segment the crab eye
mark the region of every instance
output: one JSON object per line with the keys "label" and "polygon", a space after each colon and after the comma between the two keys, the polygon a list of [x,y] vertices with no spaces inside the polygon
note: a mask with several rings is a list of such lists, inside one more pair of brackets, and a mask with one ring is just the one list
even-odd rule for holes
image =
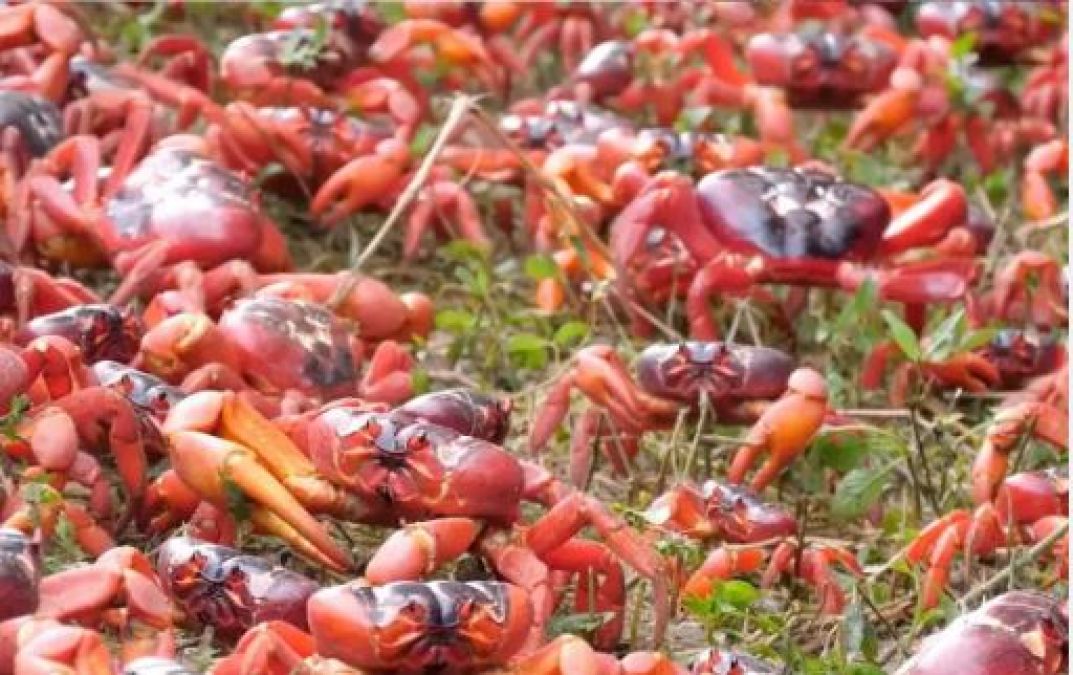
{"label": "crab eye", "polygon": [[359,431],[364,434],[373,439],[377,438],[381,435],[382,431],[381,425],[373,418],[368,418],[362,425]]}
{"label": "crab eye", "polygon": [[425,450],[431,445],[425,432],[417,432],[407,441],[407,447],[410,451],[417,452]]}

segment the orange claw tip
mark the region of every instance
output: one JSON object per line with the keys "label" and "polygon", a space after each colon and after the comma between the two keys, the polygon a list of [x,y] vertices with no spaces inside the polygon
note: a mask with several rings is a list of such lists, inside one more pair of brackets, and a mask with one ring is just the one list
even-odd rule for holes
{"label": "orange claw tip", "polygon": [[792,373],[788,381],[788,389],[801,394],[807,397],[822,400],[826,400],[828,395],[826,383],[823,377],[816,371],[810,368],[799,368]]}
{"label": "orange claw tip", "polygon": [[188,395],[174,404],[162,426],[163,434],[168,435],[182,431],[196,431],[211,432],[217,427],[222,409],[226,400],[230,393],[221,391],[205,390]]}

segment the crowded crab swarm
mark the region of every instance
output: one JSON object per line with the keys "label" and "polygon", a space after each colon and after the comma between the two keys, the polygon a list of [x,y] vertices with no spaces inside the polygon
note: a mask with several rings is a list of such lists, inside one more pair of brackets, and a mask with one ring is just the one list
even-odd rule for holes
{"label": "crowded crab swarm", "polygon": [[768,0],[761,2],[399,2],[230,3],[26,1],[1,3],[0,21],[0,675],[256,675],[455,674],[736,675],[770,673],[1026,675],[1068,673],[1068,40],[1065,2],[1030,1]]}

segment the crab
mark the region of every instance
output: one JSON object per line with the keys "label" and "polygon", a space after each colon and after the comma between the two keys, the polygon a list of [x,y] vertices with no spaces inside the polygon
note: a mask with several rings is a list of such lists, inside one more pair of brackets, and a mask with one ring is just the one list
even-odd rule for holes
{"label": "crab", "polygon": [[1063,175],[1068,173],[1068,141],[1064,139],[1057,139],[1035,146],[1024,159],[1021,189],[1022,211],[1029,220],[1036,221],[1045,220],[1053,217],[1059,211],[1058,199],[1048,182],[1048,175]]}
{"label": "crab", "polygon": [[101,300],[97,294],[73,278],[58,275],[54,276],[34,267],[0,261],[0,315],[13,321],[13,325],[4,327],[4,331],[16,331],[33,318],[86,304],[100,304]]}
{"label": "crab", "polygon": [[[656,634],[661,635],[667,619],[667,592],[663,561],[597,499],[563,486],[544,470],[520,461],[490,441],[461,435],[452,429],[390,412],[368,412],[368,406],[344,401],[331,404],[310,419],[303,434],[305,454],[288,435],[233,393],[202,391],[179,402],[165,423],[173,469],[192,490],[221,509],[227,506],[223,475],[254,502],[253,522],[286,540],[301,553],[337,569],[351,567],[350,557],[335,544],[311,513],[317,512],[373,524],[414,523],[389,539],[370,563],[366,576],[376,584],[433,569],[475,545],[500,573],[533,595],[538,617],[531,631],[540,634],[556,602],[549,583],[549,566],[572,573],[606,575],[607,592],[613,595],[622,577],[612,551],[654,584]],[[549,509],[538,521],[523,528],[517,525],[522,501],[537,501]],[[606,546],[571,539],[583,526],[592,525],[606,541]]]}
{"label": "crab", "polygon": [[916,28],[923,37],[940,36],[951,41],[971,31],[976,37],[972,47],[984,64],[998,65],[1008,64],[1022,58],[1026,52],[1055,36],[1058,31],[1057,22],[1061,17],[1059,7],[1048,7],[1047,3],[1029,3],[994,0],[979,3],[958,0],[947,2],[925,2],[920,5],[916,17]]}
{"label": "crab", "polygon": [[[176,136],[157,148],[130,172],[131,161],[114,165],[102,194],[98,193],[99,146],[95,138],[78,136],[66,140],[46,157],[40,171],[32,171],[27,177],[30,199],[25,212],[33,217],[26,230],[36,243],[37,252],[47,258],[87,265],[105,255],[126,278],[111,300],[117,304],[151,285],[163,268],[189,259],[209,268],[235,258],[247,258],[261,271],[283,271],[290,268],[290,257],[279,230],[257,207],[248,184],[236,175],[182,147],[185,138]],[[75,182],[73,194],[66,193],[56,178],[70,170]]]}
{"label": "crab", "polygon": [[41,315],[29,320],[13,335],[15,343],[24,345],[35,339],[47,336],[56,336],[64,338],[78,347],[85,362],[90,364],[107,359],[128,362],[137,354],[143,331],[139,318],[133,311],[121,309],[113,305],[99,304],[79,304],[59,311]]}
{"label": "crab", "polygon": [[37,609],[39,601],[39,586],[41,574],[41,564],[39,547],[35,544],[21,531],[7,527],[0,527],[0,596],[3,600],[0,621],[32,613]]}
{"label": "crab", "polygon": [[63,98],[68,82],[68,61],[79,50],[84,38],[82,31],[74,20],[56,6],[45,2],[29,2],[24,4],[3,7],[0,11],[0,50],[6,56],[15,50],[41,46],[44,50],[44,56],[36,60],[29,58],[30,66],[23,71],[14,73],[4,72],[0,80],[0,88],[37,94],[53,102],[58,102]]}
{"label": "crab", "polygon": [[990,291],[970,297],[969,316],[975,323],[983,325],[992,320],[1014,324],[1020,324],[1044,330],[1064,327],[1068,322],[1068,298],[1066,274],[1060,263],[1051,256],[1035,250],[1023,250],[1005,262],[996,273],[993,287]]}
{"label": "crab", "polygon": [[303,575],[255,556],[243,554],[235,549],[205,542],[186,536],[169,538],[158,550],[156,563],[157,573],[165,589],[187,616],[200,625],[209,626],[226,639],[236,639],[256,624],[269,621],[285,621],[302,630],[308,630],[306,607],[308,598],[320,588],[317,583]]}
{"label": "crab", "polygon": [[[582,672],[604,675],[684,675],[686,671],[659,652],[634,652],[620,658],[594,650],[583,638],[565,634],[532,650],[520,643],[526,632],[522,620],[532,615],[532,607],[519,587],[495,582],[401,582],[375,588],[359,581],[321,591],[311,603],[312,636],[284,622],[266,622],[252,628],[239,642],[234,653],[215,663],[213,675],[285,675],[296,672],[312,675],[359,675],[375,665],[374,672],[422,673],[432,669],[446,673],[484,673],[488,675],[566,675]],[[392,639],[400,632],[406,639]]]}
{"label": "crab", "polygon": [[[856,289],[867,280],[873,280],[880,298],[906,303],[912,325],[921,322],[923,306],[936,302],[952,303],[964,298],[975,273],[976,240],[964,227],[968,211],[963,187],[948,180],[936,180],[918,194],[883,193],[863,185],[847,182],[816,168],[780,169],[759,167],[710,173],[693,186],[691,179],[669,171],[655,176],[613,222],[610,245],[622,278],[633,278],[659,268],[668,247],[653,254],[645,249],[646,237],[657,223],[676,239],[699,268],[687,287],[686,313],[694,339],[714,339],[717,331],[707,305],[714,293],[745,293],[759,284],[772,283]],[[898,254],[923,246],[934,246],[937,258],[878,267],[877,262],[893,261]]]}
{"label": "crab", "polygon": [[17,396],[27,396],[33,405],[56,399],[83,387],[90,386],[94,379],[84,362],[80,348],[64,338],[53,335],[33,340],[23,348],[0,347],[0,398],[3,410],[10,411]]}
{"label": "crab", "polygon": [[850,34],[831,32],[813,27],[805,27],[790,33],[760,33],[750,38],[745,54],[752,77],[758,85],[778,88],[785,91],[790,105],[797,107],[839,108],[857,105],[862,96],[884,89],[900,56],[886,33],[871,26],[865,30]]}
{"label": "crab", "polygon": [[688,577],[682,585],[683,597],[703,598],[708,596],[715,582],[759,571],[767,557],[769,561],[762,578],[762,586],[769,587],[783,574],[792,574],[814,587],[820,595],[822,611],[833,614],[841,613],[845,605],[845,596],[831,572],[831,567],[836,564],[856,576],[863,573],[855,557],[844,548],[827,545],[808,545],[798,557],[796,544],[790,540],[799,532],[796,519],[780,507],[762,501],[754,491],[740,486],[708,481],[699,488],[686,484],[676,486],[653,502],[644,513],[645,519],[660,533],[671,532],[701,541],[718,541],[724,544],[712,550],[697,570],[686,570]]}
{"label": "crab", "polygon": [[959,673],[966,675],[1053,675],[1068,670],[1068,611],[1064,602],[1040,593],[1028,591],[1010,591],[987,602],[975,610],[961,616],[945,629],[926,639],[916,654],[897,671],[895,675],[937,675],[948,671],[951,663],[956,661]]}
{"label": "crab", "polygon": [[239,300],[222,314],[217,323],[204,314],[182,313],[165,319],[146,333],[141,342],[141,357],[150,371],[174,384],[197,375],[197,371],[205,367],[217,369],[209,381],[228,375],[228,379],[270,395],[277,395],[292,391],[326,400],[339,396],[360,394],[372,400],[398,402],[411,395],[410,370],[412,359],[398,344],[390,340],[381,342],[370,357],[365,375],[359,380],[359,367],[365,360],[365,348],[361,340],[349,332],[345,322],[322,305],[268,295],[258,295]]}
{"label": "crab", "polygon": [[33,159],[42,157],[60,142],[64,136],[63,122],[56,104],[41,97],[16,91],[0,91],[0,208],[5,215],[15,199],[17,183],[25,173]]}
{"label": "crab", "polygon": [[[689,342],[678,344],[654,344],[641,353],[637,367],[639,386],[633,382],[616,352],[608,346],[590,346],[578,352],[575,367],[555,384],[539,411],[530,435],[530,447],[535,450],[544,447],[568,410],[570,392],[576,387],[600,407],[592,407],[582,417],[572,439],[571,476],[580,481],[589,465],[587,449],[600,423],[601,408],[608,412],[614,429],[625,434],[627,454],[636,447],[636,436],[646,431],[671,427],[682,410],[709,404],[720,421],[731,423],[754,423],[730,467],[729,480],[738,484],[763,450],[772,453],[750,484],[761,491],[801,452],[822,423],[827,411],[827,392],[822,378],[810,369],[794,369],[791,359],[778,350],[716,342]],[[624,468],[624,460],[610,455],[617,468]]]}
{"label": "crab", "polygon": [[[1064,403],[1061,408],[1047,400],[1025,400],[1001,409],[985,434],[985,439],[972,466],[972,494],[977,506],[974,512],[958,509],[938,519],[923,529],[910,545],[905,557],[911,562],[928,564],[921,599],[922,608],[935,607],[946,585],[953,560],[959,549],[967,555],[988,556],[1007,543],[1042,540],[1067,520],[1068,514],[1066,495],[1068,490],[1064,477],[1044,472],[1024,473],[1006,477],[1010,454],[1025,431],[1063,450],[1068,442],[1068,421]],[[1068,537],[1064,537],[1054,546],[1060,572],[1063,576],[1068,568]],[[1066,368],[1062,368],[1055,377],[1068,379]]]}
{"label": "crab", "polygon": [[421,292],[396,293],[384,283],[372,277],[353,275],[349,273],[294,273],[260,274],[247,261],[232,261],[203,273],[190,265],[176,270],[175,288],[155,295],[142,315],[151,328],[166,318],[184,312],[196,312],[219,316],[236,297],[253,294],[327,305],[340,290],[350,284],[350,290],[333,311],[335,315],[354,324],[359,338],[371,345],[390,339],[408,341],[416,337],[426,337],[432,329],[433,311],[431,300]]}

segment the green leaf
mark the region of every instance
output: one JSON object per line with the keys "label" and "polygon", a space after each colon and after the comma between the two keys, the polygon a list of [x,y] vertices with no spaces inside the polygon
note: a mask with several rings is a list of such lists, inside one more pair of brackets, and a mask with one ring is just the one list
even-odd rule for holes
{"label": "green leaf", "polygon": [[964,325],[965,311],[963,307],[958,307],[951,315],[945,318],[929,336],[926,352],[923,358],[929,361],[944,361],[952,355],[957,342],[957,337],[962,331]]}
{"label": "green leaf", "polygon": [[589,336],[590,330],[588,323],[580,321],[568,321],[557,329],[552,339],[557,346],[564,347],[568,347],[582,342]]}
{"label": "green leaf", "polygon": [[551,278],[557,278],[559,274],[559,270],[554,260],[551,256],[541,254],[529,255],[525,260],[524,267],[525,274],[530,278],[535,280],[539,280]]}
{"label": "green leaf", "polygon": [[890,336],[910,361],[921,361],[922,354],[918,338],[912,328],[907,325],[901,318],[889,310],[884,310],[880,313],[888,326]]}
{"label": "green leaf", "polygon": [[549,637],[553,637],[566,634],[584,635],[592,633],[614,618],[614,614],[610,612],[593,612],[591,613],[580,613],[554,617],[549,621],[547,630]]}
{"label": "green leaf", "polygon": [[411,156],[415,158],[423,158],[431,146],[438,132],[435,127],[427,124],[422,124],[415,133],[409,147]]}
{"label": "green leaf", "polygon": [[251,504],[246,495],[234,480],[228,475],[222,472],[221,477],[229,515],[237,522],[241,523],[249,520],[251,516],[252,510]]}
{"label": "green leaf", "polygon": [[629,12],[623,20],[623,30],[627,38],[631,38],[635,37],[648,28],[648,19],[645,13],[638,9]]}
{"label": "green leaf", "polygon": [[[875,659],[878,646],[878,640],[874,628],[865,615],[863,604],[859,597],[855,597],[848,607],[843,615],[840,637],[846,654],[855,659],[862,656],[870,661]],[[851,669],[851,672],[867,673],[872,666],[865,664],[856,664],[866,669],[864,670]]]}
{"label": "green leaf", "polygon": [[820,435],[813,441],[810,452],[815,454],[821,466],[830,468],[841,473],[847,472],[857,467],[862,459],[868,454],[868,436],[860,430],[854,430],[846,431],[835,428]]}
{"label": "green leaf", "polygon": [[987,328],[968,331],[962,338],[958,346],[958,351],[963,352],[970,351],[989,344],[998,335],[999,330],[995,328]]}
{"label": "green leaf", "polygon": [[451,309],[444,309],[436,313],[435,320],[435,325],[437,329],[443,330],[458,335],[463,335],[472,331],[477,326],[477,318],[473,315],[463,310]]}
{"label": "green leaf", "polygon": [[430,378],[427,370],[421,367],[415,367],[411,372],[411,381],[414,395],[418,395],[426,393],[430,390]]}
{"label": "green leaf", "polygon": [[506,343],[506,350],[508,354],[520,367],[532,369],[542,368],[546,365],[548,342],[543,338],[536,335],[525,333],[510,335]]}
{"label": "green leaf", "polygon": [[10,440],[21,440],[18,432],[18,428],[26,414],[32,406],[29,397],[24,394],[18,394],[10,401],[8,413],[0,417],[0,434]]}
{"label": "green leaf", "polygon": [[760,590],[745,580],[730,579],[719,583],[714,590],[713,596],[720,602],[742,611],[746,610],[758,600],[761,596]]}
{"label": "green leaf", "polygon": [[878,469],[868,468],[857,468],[847,473],[839,483],[831,500],[831,515],[840,520],[850,520],[860,517],[873,505],[877,502],[881,495],[888,475],[895,464],[891,463]]}
{"label": "green leaf", "polygon": [[956,38],[951,45],[950,50],[951,58],[955,60],[963,58],[973,53],[977,40],[977,34],[971,31],[963,34]]}

